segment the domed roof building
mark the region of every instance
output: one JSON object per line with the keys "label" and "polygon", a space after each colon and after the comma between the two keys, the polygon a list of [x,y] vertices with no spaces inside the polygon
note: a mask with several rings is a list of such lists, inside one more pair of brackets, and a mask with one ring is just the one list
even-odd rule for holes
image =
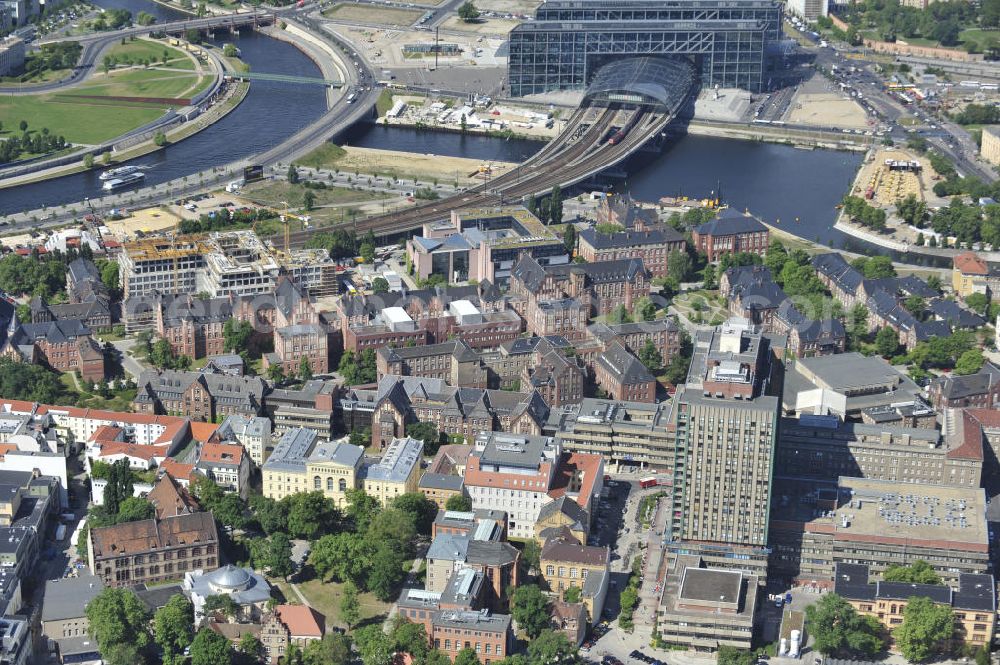
{"label": "domed roof building", "polygon": [[270,586],[264,578],[251,570],[229,564],[207,573],[199,569],[186,573],[183,586],[185,593],[189,595],[194,606],[196,618],[202,617],[206,599],[211,596],[226,596],[233,600],[238,608],[237,620],[253,620],[259,617],[270,597]]}

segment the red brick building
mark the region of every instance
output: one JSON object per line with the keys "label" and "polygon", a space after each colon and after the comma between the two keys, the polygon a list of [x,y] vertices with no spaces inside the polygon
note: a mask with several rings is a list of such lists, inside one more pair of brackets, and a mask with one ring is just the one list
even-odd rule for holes
{"label": "red brick building", "polygon": [[588,307],[588,314],[592,316],[607,315],[620,304],[631,311],[641,297],[648,296],[650,291],[650,276],[641,259],[629,259],[592,263],[543,266],[529,256],[524,256],[512,267],[509,293],[525,301],[527,310],[537,301],[575,298]]}
{"label": "red brick building", "polygon": [[732,209],[725,209],[715,218],[693,229],[692,239],[697,251],[706,254],[709,261],[715,262],[724,254],[733,254],[743,252],[756,254],[763,256],[766,252],[769,241],[769,229],[756,219]]}
{"label": "red brick building", "polygon": [[683,236],[671,227],[662,227],[646,231],[626,230],[608,234],[600,233],[593,227],[581,231],[578,237],[578,256],[591,263],[634,258],[641,258],[647,270],[655,277],[667,276],[668,258],[673,251],[685,251],[685,242]]}
{"label": "red brick building", "polygon": [[103,381],[105,377],[105,358],[102,346],[92,337],[91,332],[81,321],[71,319],[18,325],[15,316],[11,323],[12,329],[1,353],[7,357],[27,362],[46,365],[59,372],[70,372],[79,371],[83,379],[89,382]]}
{"label": "red brick building", "polygon": [[619,342],[613,342],[594,364],[595,382],[608,393],[611,398],[617,400],[653,403],[656,397],[656,379],[641,362]]}

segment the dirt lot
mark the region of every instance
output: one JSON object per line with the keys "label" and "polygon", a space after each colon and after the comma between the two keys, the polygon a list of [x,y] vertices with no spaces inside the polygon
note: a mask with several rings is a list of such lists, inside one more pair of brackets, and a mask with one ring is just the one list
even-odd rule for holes
{"label": "dirt lot", "polygon": [[806,125],[859,129],[867,128],[868,124],[865,112],[858,104],[838,93],[805,93],[797,95],[793,101],[788,117],[788,122]]}
{"label": "dirt lot", "polygon": [[[417,178],[425,182],[448,184],[456,183],[461,186],[481,182],[481,179],[474,177],[483,162],[479,160],[440,156],[431,154],[419,154],[352,147],[344,147],[345,153],[326,166],[348,173],[377,174],[384,176],[390,175],[403,179]],[[491,162],[494,176],[504,173],[515,165],[509,163]]]}
{"label": "dirt lot", "polygon": [[539,0],[478,0],[475,4],[476,8],[483,12],[490,12],[520,14],[524,14],[531,15],[541,3]]}
{"label": "dirt lot", "polygon": [[516,26],[521,22],[519,21],[506,19],[492,18],[486,19],[473,23],[466,23],[457,16],[450,16],[441,26],[442,29],[468,32],[482,34],[487,34],[506,35]]}
{"label": "dirt lot", "polygon": [[352,21],[407,27],[418,21],[423,14],[423,11],[388,7],[374,7],[370,5],[343,3],[323,11],[323,15],[334,20]]}

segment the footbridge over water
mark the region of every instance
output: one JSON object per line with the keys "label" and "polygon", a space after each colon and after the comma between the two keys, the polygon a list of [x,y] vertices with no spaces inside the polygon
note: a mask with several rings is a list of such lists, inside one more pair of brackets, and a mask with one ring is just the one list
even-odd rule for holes
{"label": "footbridge over water", "polygon": [[[696,86],[695,66],[688,60],[654,56],[626,58],[610,61],[596,72],[580,106],[569,119],[562,133],[523,163],[503,175],[451,197],[400,211],[359,220],[356,225],[359,232],[372,231],[377,235],[393,235],[418,229],[424,224],[446,217],[452,209],[497,206],[550,192],[556,184],[564,188],[583,181],[621,163],[652,139],[659,137],[689,99]],[[302,244],[307,240],[311,232],[291,233],[291,241]]]}

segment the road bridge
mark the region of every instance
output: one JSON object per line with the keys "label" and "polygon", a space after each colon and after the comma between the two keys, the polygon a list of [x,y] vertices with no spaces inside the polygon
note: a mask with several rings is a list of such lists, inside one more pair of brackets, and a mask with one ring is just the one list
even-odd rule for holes
{"label": "road bridge", "polygon": [[[545,195],[555,186],[566,187],[578,183],[619,164],[662,133],[689,99],[695,87],[695,69],[689,61],[659,57],[640,57],[613,61],[597,71],[580,107],[569,120],[563,132],[526,161],[503,175],[449,198],[423,204],[405,210],[359,220],[356,225],[359,232],[372,231],[378,235],[392,235],[419,229],[423,224],[444,218],[453,209],[494,206],[536,195]],[[311,232],[291,233],[292,243],[305,243]]]}
{"label": "road bridge", "polygon": [[335,88],[339,88],[343,87],[343,82],[339,80],[333,80],[316,77],[285,75],[256,72],[231,72],[226,74],[227,79],[250,81],[257,80],[304,84],[321,85]]}

